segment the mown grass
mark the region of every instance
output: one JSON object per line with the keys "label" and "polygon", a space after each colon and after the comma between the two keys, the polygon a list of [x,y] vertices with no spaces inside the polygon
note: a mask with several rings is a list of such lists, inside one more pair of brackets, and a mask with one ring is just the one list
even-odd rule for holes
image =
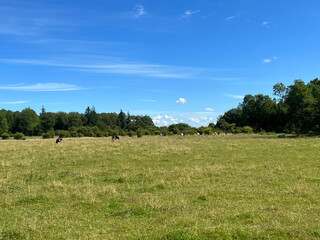
{"label": "mown grass", "polygon": [[280,139],[275,136],[247,135],[237,136],[186,136],[129,138],[124,136],[117,142],[112,142],[110,138],[92,138],[64,139],[61,144],[55,144],[55,140],[29,139],[25,141],[6,140],[0,141],[0,239],[155,239],[159,240],[184,239],[320,239],[320,138],[312,138]]}

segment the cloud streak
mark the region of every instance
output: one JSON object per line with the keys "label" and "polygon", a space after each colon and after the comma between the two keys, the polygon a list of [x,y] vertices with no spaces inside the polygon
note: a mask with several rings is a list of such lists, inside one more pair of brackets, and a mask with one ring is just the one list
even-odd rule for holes
{"label": "cloud streak", "polygon": [[135,18],[139,18],[147,14],[146,13],[144,6],[139,4],[136,4],[135,7],[134,12],[134,16]]}
{"label": "cloud streak", "polygon": [[228,94],[224,94],[225,96],[230,97],[236,99],[242,99],[245,97],[242,95],[234,95]]}
{"label": "cloud streak", "polygon": [[34,85],[16,85],[0,86],[0,90],[5,90],[20,91],[24,91],[43,92],[47,92],[66,91],[72,91],[81,90],[83,89],[79,87],[75,85],[74,85],[59,83],[38,83]]}
{"label": "cloud streak", "polygon": [[191,10],[187,10],[184,12],[185,13],[181,15],[180,18],[188,18],[195,14],[200,12],[200,10],[193,10],[195,11]]}
{"label": "cloud streak", "polygon": [[0,102],[0,104],[7,105],[15,105],[27,103],[30,101],[15,101],[13,102]]}
{"label": "cloud streak", "polygon": [[149,77],[162,78],[182,79],[186,79],[191,78],[195,76],[199,73],[205,71],[205,69],[188,67],[180,67],[164,65],[153,64],[133,63],[97,63],[93,64],[79,63],[67,63],[67,61],[44,60],[38,59],[0,59],[0,62],[11,64],[31,65],[40,66],[45,66],[66,68],[77,71],[82,71],[100,73],[114,74],[131,75],[136,75]]}

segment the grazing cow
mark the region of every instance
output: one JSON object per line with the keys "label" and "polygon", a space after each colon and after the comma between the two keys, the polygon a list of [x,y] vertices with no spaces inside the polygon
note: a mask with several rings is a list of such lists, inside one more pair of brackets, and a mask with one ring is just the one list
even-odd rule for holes
{"label": "grazing cow", "polygon": [[62,142],[63,139],[60,137],[57,139],[56,140],[56,144],[60,142]]}
{"label": "grazing cow", "polygon": [[114,143],[115,140],[119,140],[120,139],[119,136],[115,135],[112,136],[112,140]]}
{"label": "grazing cow", "polygon": [[184,136],[184,133],[181,133],[181,136]]}
{"label": "grazing cow", "polygon": [[201,134],[198,132],[195,134],[198,136]]}

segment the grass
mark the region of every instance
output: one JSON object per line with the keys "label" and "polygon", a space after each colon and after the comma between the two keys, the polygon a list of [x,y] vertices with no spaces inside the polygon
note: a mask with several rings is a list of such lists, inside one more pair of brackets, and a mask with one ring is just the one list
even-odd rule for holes
{"label": "grass", "polygon": [[276,136],[246,135],[235,136],[193,136],[151,137],[135,138],[123,137],[117,142],[112,142],[110,138],[90,138],[64,139],[61,144],[55,144],[55,139],[29,139],[25,141],[6,140],[0,141],[0,239],[152,239],[156,240],[197,239],[320,239],[320,138],[302,138],[280,139]]}

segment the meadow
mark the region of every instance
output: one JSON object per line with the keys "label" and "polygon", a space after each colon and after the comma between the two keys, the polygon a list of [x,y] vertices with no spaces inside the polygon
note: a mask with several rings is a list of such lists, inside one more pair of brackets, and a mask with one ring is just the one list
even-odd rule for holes
{"label": "meadow", "polygon": [[64,139],[62,143],[55,144],[55,139],[0,140],[0,239],[152,239],[156,240],[183,239],[189,240],[208,239],[320,239],[320,138],[289,138],[281,139],[274,135],[245,135],[211,136],[147,136],[140,138],[121,137],[120,141],[112,142],[110,138],[76,138]]}

